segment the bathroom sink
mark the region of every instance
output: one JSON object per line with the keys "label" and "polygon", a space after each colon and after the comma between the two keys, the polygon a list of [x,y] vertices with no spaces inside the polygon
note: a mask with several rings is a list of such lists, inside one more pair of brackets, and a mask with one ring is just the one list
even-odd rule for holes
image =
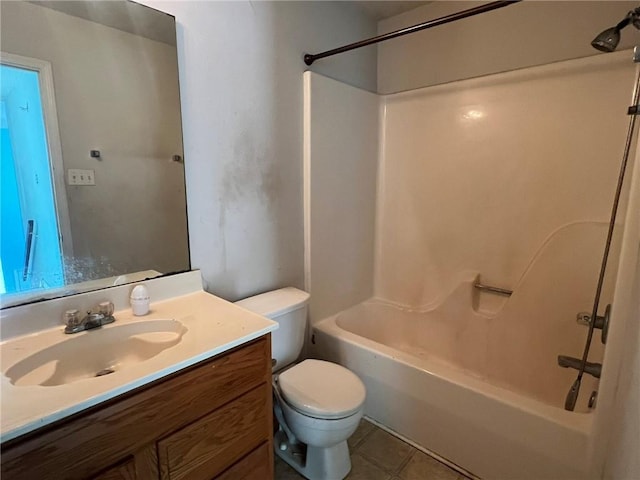
{"label": "bathroom sink", "polygon": [[[99,377],[113,373],[149,359],[180,342],[187,329],[181,322],[170,319],[161,319],[134,322],[119,325],[115,324],[95,330],[65,336],[64,341],[59,341],[60,335],[64,335],[61,330],[50,331],[39,336],[25,337],[8,342],[2,346],[2,366],[4,374],[14,386],[54,386],[66,384],[93,377]],[[11,362],[10,356],[14,353],[31,349],[34,353],[16,362]],[[53,340],[48,342],[44,336],[50,336]]]}

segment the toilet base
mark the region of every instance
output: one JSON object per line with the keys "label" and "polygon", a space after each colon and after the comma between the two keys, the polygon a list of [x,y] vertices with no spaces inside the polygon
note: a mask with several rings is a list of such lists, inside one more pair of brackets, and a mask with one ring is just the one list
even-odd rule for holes
{"label": "toilet base", "polygon": [[291,445],[283,431],[279,429],[276,433],[274,439],[274,449],[276,454],[299,473],[309,480],[341,480],[345,478],[351,469],[351,465],[348,447],[346,440],[330,447],[317,447],[301,444],[302,443]]}

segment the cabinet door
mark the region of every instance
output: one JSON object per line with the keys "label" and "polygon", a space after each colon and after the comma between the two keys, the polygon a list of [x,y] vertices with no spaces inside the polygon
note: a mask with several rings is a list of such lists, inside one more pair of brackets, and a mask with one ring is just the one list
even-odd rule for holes
{"label": "cabinet door", "polygon": [[259,447],[247,455],[214,479],[217,480],[227,480],[250,479],[270,480],[273,479],[273,453],[268,442],[265,442]]}
{"label": "cabinet door", "polygon": [[269,394],[269,385],[265,383],[170,436],[158,442],[158,450],[161,478],[165,480],[208,480],[218,475],[263,443],[269,437],[270,429],[271,412],[268,408]]}
{"label": "cabinet door", "polygon": [[92,480],[137,480],[134,458],[130,458],[125,461],[110,468],[94,477]]}
{"label": "cabinet door", "polygon": [[92,480],[159,480],[158,459],[156,444],[153,443],[135,453],[135,455],[129,457],[125,460],[113,466],[106,469],[96,476],[91,476]]}

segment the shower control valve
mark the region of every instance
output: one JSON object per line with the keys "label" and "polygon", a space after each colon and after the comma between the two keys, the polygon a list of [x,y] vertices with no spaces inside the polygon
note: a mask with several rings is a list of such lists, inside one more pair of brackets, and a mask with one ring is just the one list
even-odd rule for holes
{"label": "shower control valve", "polygon": [[[610,304],[606,306],[605,312],[603,316],[598,316],[597,314],[593,327],[594,328],[602,330],[601,339],[603,344],[606,344],[611,311],[611,306]],[[576,319],[577,323],[586,326],[590,326],[591,322],[591,314],[588,312],[578,312]]]}

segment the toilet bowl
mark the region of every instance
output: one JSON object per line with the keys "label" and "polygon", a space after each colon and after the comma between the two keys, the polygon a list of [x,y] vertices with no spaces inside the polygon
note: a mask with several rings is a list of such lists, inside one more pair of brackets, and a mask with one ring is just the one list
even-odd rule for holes
{"label": "toilet bowl", "polygon": [[282,405],[285,420],[297,439],[306,444],[310,444],[319,447],[329,447],[346,440],[354,433],[362,416],[362,409],[360,409],[354,414],[347,417],[336,419],[325,419],[312,417],[300,412],[291,406],[285,401]]}
{"label": "toilet bowl", "polygon": [[[355,431],[363,414],[363,406],[365,398],[365,387],[359,378],[349,370],[339,365],[321,360],[307,359],[278,375],[274,376],[274,387],[277,391],[276,399],[277,405],[282,410],[281,429],[288,428],[293,435],[293,439],[285,435],[276,436],[275,448],[279,456],[310,480],[343,479],[351,469],[347,440]],[[298,455],[299,442],[307,448],[304,457]]]}
{"label": "toilet bowl", "polygon": [[286,288],[238,301],[237,305],[275,320],[279,323],[279,329],[272,333],[272,352],[275,364],[273,377],[274,399],[274,410],[279,426],[274,439],[274,449],[282,459],[309,480],[341,480],[348,474],[351,468],[347,440],[355,431],[362,417],[366,391],[363,383],[355,374],[344,367],[331,362],[309,359],[293,365],[302,348],[307,313],[308,293],[292,288]]}

